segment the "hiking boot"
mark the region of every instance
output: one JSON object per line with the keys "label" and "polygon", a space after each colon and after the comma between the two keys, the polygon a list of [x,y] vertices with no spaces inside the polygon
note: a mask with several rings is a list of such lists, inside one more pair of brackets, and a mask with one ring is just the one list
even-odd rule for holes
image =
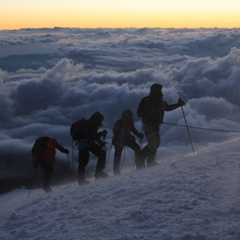
{"label": "hiking boot", "polygon": [[159,164],[155,161],[152,161],[147,163],[148,168],[151,167],[157,166]]}
{"label": "hiking boot", "polygon": [[52,191],[53,190],[49,187],[45,188],[44,189],[45,193],[48,193]]}
{"label": "hiking boot", "polygon": [[108,177],[108,174],[102,171],[96,171],[94,175],[95,179],[106,178]]}
{"label": "hiking boot", "polygon": [[118,170],[114,170],[114,174],[115,176],[120,175],[120,171]]}
{"label": "hiking boot", "polygon": [[80,186],[89,184],[90,182],[90,181],[83,178],[84,179],[80,179],[79,178],[78,183]]}
{"label": "hiking boot", "polygon": [[135,161],[136,167],[136,169],[141,169],[146,168],[144,161],[145,160],[140,159],[142,160],[139,159]]}

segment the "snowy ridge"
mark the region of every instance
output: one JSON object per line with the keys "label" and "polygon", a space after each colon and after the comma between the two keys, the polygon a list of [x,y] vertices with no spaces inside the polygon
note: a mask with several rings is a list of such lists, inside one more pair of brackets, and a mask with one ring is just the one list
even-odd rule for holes
{"label": "snowy ridge", "polygon": [[158,159],[159,165],[154,168],[128,172],[119,176],[94,182],[86,186],[80,187],[75,183],[68,188],[61,189],[54,187],[54,191],[46,196],[41,189],[34,189],[28,199],[28,190],[15,190],[0,197],[2,217],[1,222],[0,239],[83,239],[116,239],[121,240],[148,239],[166,239],[223,240],[227,239],[236,240],[240,239],[240,177],[239,164],[240,160],[239,147],[239,138],[204,150],[195,154],[191,154],[170,160]]}

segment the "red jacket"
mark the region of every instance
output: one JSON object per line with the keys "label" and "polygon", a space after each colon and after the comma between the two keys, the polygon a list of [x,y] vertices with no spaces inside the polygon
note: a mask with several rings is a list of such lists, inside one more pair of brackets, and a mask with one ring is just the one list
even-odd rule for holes
{"label": "red jacket", "polygon": [[50,164],[53,164],[55,161],[56,149],[57,149],[62,152],[66,151],[65,150],[60,143],[58,143],[56,139],[51,139],[46,142],[47,146],[45,150],[40,154],[32,154],[32,160],[35,161],[42,161],[46,162]]}

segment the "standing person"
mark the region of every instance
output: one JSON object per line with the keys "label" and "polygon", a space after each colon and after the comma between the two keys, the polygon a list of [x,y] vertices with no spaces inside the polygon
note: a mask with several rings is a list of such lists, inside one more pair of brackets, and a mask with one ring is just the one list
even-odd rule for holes
{"label": "standing person", "polygon": [[132,111],[129,109],[122,111],[122,115],[121,118],[116,121],[113,128],[114,137],[113,138],[113,144],[115,147],[114,159],[113,168],[114,175],[119,175],[120,173],[120,161],[123,148],[126,146],[134,150],[135,154],[135,162],[138,169],[138,161],[140,154],[140,148],[139,144],[136,143],[135,138],[131,133],[131,132],[135,135],[139,137],[141,139],[143,139],[144,135],[137,130],[134,125],[133,116]]}
{"label": "standing person", "polygon": [[137,111],[137,115],[142,118],[142,125],[147,141],[147,145],[142,149],[141,154],[141,166],[145,168],[145,159],[147,159],[147,168],[152,166],[157,165],[157,163],[154,158],[156,157],[157,149],[160,145],[160,127],[162,123],[165,111],[171,111],[186,104],[180,98],[177,103],[169,105],[166,101],[163,100],[162,85],[158,84],[159,83],[154,83],[150,89],[150,94],[142,99],[139,104]]}
{"label": "standing person", "polygon": [[109,176],[103,171],[105,167],[106,157],[106,152],[104,148],[105,142],[100,139],[101,137],[105,138],[108,132],[105,130],[98,132],[98,128],[102,126],[102,123],[105,117],[99,112],[97,111],[91,115],[91,116],[88,120],[84,120],[81,131],[80,137],[78,143],[79,156],[78,177],[78,181],[79,185],[87,184],[89,181],[85,179],[85,168],[88,164],[89,160],[89,152],[93,152],[92,153],[99,158],[98,159],[94,175],[95,179],[105,178]]}
{"label": "standing person", "polygon": [[48,137],[39,137],[35,142],[31,152],[32,154],[33,165],[35,169],[40,165],[43,170],[44,174],[43,175],[43,188],[46,193],[50,192],[52,190],[51,188],[51,184],[53,169],[55,161],[56,149],[63,153],[68,154],[69,154],[69,150],[63,147],[56,139]]}

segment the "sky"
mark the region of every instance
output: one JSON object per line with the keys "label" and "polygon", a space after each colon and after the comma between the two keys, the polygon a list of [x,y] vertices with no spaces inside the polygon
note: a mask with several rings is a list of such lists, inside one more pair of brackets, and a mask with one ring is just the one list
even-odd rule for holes
{"label": "sky", "polygon": [[[64,185],[54,185],[51,194],[45,194],[42,189],[34,187],[29,195],[29,189],[20,188],[0,196],[0,208],[1,212],[0,225],[0,238],[8,240],[14,239],[25,240],[48,239],[57,240],[61,239],[110,240],[146,240],[150,239],[155,240],[163,239],[170,240],[217,240],[222,239],[240,240],[240,234],[240,206],[239,147],[240,138],[207,148],[194,154],[181,155],[168,160],[158,159],[159,165],[155,167],[133,172],[131,168],[125,170],[121,175],[97,181],[90,177],[90,185],[79,187],[75,181]],[[41,178],[41,174],[39,169],[35,177]]]}
{"label": "sky", "polygon": [[[185,123],[184,114],[189,126],[194,128],[189,128],[190,134],[195,151],[230,139],[239,136],[240,126],[240,83],[239,79],[240,69],[240,29],[152,29],[148,28],[136,29],[87,29],[61,28],[47,29],[29,29],[13,31],[0,31],[0,179],[2,183],[0,191],[5,185],[9,188],[26,184],[32,176],[31,149],[36,138],[40,136],[48,136],[56,138],[60,143],[70,151],[70,160],[77,168],[77,150],[72,144],[70,133],[70,127],[72,123],[83,117],[87,119],[96,111],[100,111],[105,116],[103,126],[100,130],[107,129],[107,153],[110,167],[112,165],[114,149],[111,145],[113,124],[120,118],[123,111],[130,108],[133,112],[135,125],[138,130],[142,131],[141,120],[137,115],[137,108],[141,99],[149,94],[150,85],[157,82],[163,85],[164,100],[169,104],[175,104],[180,97],[186,102],[183,114],[180,108],[165,114],[164,123],[161,127],[161,144],[157,153],[158,158],[164,160],[180,154],[192,153],[192,149]],[[56,158],[59,163],[55,170],[58,175],[66,173],[65,168],[67,162],[66,155],[58,154]],[[96,163],[94,156],[87,169],[88,175],[92,172]],[[127,148],[125,153],[128,159],[134,159],[133,152]],[[145,137],[141,147],[146,145]],[[111,167],[107,170],[111,173]]]}
{"label": "sky", "polygon": [[240,28],[240,0],[204,0],[200,1],[196,0],[130,0],[132,1],[124,0],[120,1],[114,0],[90,0],[86,1],[80,0],[50,0],[37,0],[33,1],[29,0],[1,0],[0,30],[9,29],[55,27],[95,28],[120,28],[133,27],[138,28],[149,27],[153,28],[157,27],[166,28],[197,28],[201,27],[208,28]]}

